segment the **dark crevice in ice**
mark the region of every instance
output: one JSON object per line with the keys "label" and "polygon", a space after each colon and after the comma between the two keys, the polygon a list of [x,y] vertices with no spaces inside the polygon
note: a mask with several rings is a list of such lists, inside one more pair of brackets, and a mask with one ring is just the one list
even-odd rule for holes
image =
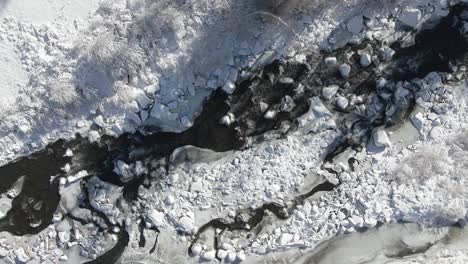
{"label": "dark crevice in ice", "polygon": [[[326,181],[320,184],[319,184],[307,193],[297,196],[289,206],[287,205],[276,203],[267,203],[258,208],[252,209],[247,209],[240,212],[235,216],[233,222],[222,218],[213,219],[199,228],[198,232],[194,236],[187,252],[191,255],[192,253],[192,248],[199,239],[201,234],[210,229],[220,229],[223,231],[251,231],[260,224],[268,213],[269,212],[276,216],[278,219],[285,220],[294,212],[298,205],[302,205],[306,199],[319,192],[329,192],[336,188],[339,185]],[[218,238],[216,235],[215,240],[215,248],[218,248]]]}
{"label": "dark crevice in ice", "polygon": [[[86,194],[84,200],[80,206],[89,210],[94,214],[101,220],[104,221],[104,224],[98,224],[99,228],[99,232],[105,232],[109,233],[109,230],[113,230],[113,227],[119,227],[118,236],[118,240],[115,246],[108,251],[103,254],[99,256],[95,259],[87,262],[84,264],[100,264],[117,263],[121,257],[125,250],[130,240],[129,234],[126,229],[124,225],[117,224],[115,225],[111,223],[107,216],[103,213],[93,208],[91,205],[87,195]],[[83,193],[88,193],[87,186],[87,181],[91,179],[91,177],[87,177],[83,182],[81,186]]]}
{"label": "dark crevice in ice", "polygon": [[140,237],[139,242],[139,247],[142,248],[146,246],[146,239],[144,235],[144,230],[147,229],[152,230],[156,232],[156,236],[154,244],[150,251],[150,253],[153,253],[155,251],[159,235],[160,231],[159,229],[153,226],[151,227],[147,227],[146,224],[144,217],[141,217],[141,220],[139,226]]}
{"label": "dark crevice in ice", "polygon": [[84,263],[87,264],[108,264],[117,263],[120,259],[124,252],[130,240],[129,235],[125,228],[121,228],[119,234],[118,233],[119,239],[116,245],[111,249],[102,255],[98,257],[94,260]]}

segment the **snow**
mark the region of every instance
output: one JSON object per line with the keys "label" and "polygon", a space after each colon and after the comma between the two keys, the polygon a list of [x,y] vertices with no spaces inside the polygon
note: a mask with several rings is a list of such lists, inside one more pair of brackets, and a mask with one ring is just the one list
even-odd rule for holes
{"label": "snow", "polygon": [[328,86],[323,88],[322,91],[322,96],[325,100],[329,100],[333,98],[339,89],[339,86],[335,85],[331,86]]}
{"label": "snow", "polygon": [[[279,26],[247,19],[241,11],[244,3],[227,3],[195,1],[156,2],[148,5],[143,1],[104,1],[96,14],[97,3],[85,1],[78,3],[51,1],[36,2],[21,10],[29,1],[19,0],[9,4],[3,14],[13,17],[4,20],[0,28],[0,36],[8,40],[0,48],[0,59],[8,65],[4,80],[5,101],[18,100],[13,104],[4,104],[0,129],[1,162],[41,147],[56,138],[67,138],[80,131],[96,142],[108,129],[116,135],[133,131],[143,124],[156,124],[166,131],[182,131],[190,127],[200,110],[201,104],[211,91],[220,87],[230,95],[234,92],[238,74],[258,62],[266,49],[274,48],[278,53],[301,62],[308,48],[317,48],[341,24],[352,34],[355,42],[373,29],[372,37],[394,29],[388,12],[374,17],[364,25],[363,15],[346,11],[353,0],[323,11],[325,16],[303,18],[299,27],[294,18],[285,17],[290,26],[276,34]],[[415,221],[436,225],[451,225],[467,216],[466,194],[467,182],[461,175],[467,175],[466,112],[466,84],[445,85],[446,77],[434,72],[424,78],[410,82],[423,88],[416,97],[421,111],[412,115],[411,122],[419,131],[417,139],[409,144],[396,144],[398,131],[377,129],[368,143],[384,149],[379,152],[349,150],[346,154],[360,161],[353,172],[346,164],[346,160],[326,165],[338,171],[342,184],[334,191],[312,197],[297,208],[286,221],[270,220],[257,236],[246,237],[240,232],[224,232],[222,249],[215,251],[209,238],[192,247],[192,253],[201,260],[211,261],[218,257],[228,263],[246,261],[255,254],[282,252],[286,248],[312,248],[331,237],[344,233],[352,233],[362,227],[374,227],[379,222]],[[93,175],[87,186],[91,206],[103,213],[114,223],[125,222],[132,239],[138,233],[133,212],[144,211],[151,226],[164,227],[160,235],[167,238],[159,246],[186,252],[186,246],[201,225],[216,217],[231,219],[245,208],[254,208],[266,203],[288,204],[298,193],[304,192],[321,179],[338,180],[320,166],[329,146],[344,133],[336,129],[339,119],[327,107],[329,103],[357,114],[360,110],[353,104],[360,99],[341,95],[337,85],[322,88],[320,96],[310,98],[311,108],[300,118],[298,131],[236,152],[228,153],[218,160],[171,167],[161,179],[151,183],[149,189],[139,188],[137,203],[130,205],[121,200],[123,188],[103,182]],[[83,217],[87,214],[79,206],[81,182],[89,173],[83,171],[67,176],[60,188],[62,201],[53,221],[54,229],[64,224],[64,212]],[[141,164],[128,164],[119,159],[115,164],[114,172],[126,183],[144,170]],[[102,252],[94,247],[99,239],[74,225],[72,229],[85,235],[75,235],[89,257]],[[421,9],[406,7],[397,20],[415,29],[423,18]],[[326,58],[325,63],[339,72],[344,79],[350,76],[351,66],[334,58]],[[28,262],[30,253],[19,245],[13,251],[18,262]],[[67,245],[71,233],[55,230],[51,238]],[[410,92],[402,85],[390,86],[396,98],[402,98]],[[277,113],[264,103],[258,102],[266,119],[273,119]],[[363,53],[360,58],[362,67],[368,67],[372,61],[371,54]],[[294,102],[293,97],[283,97],[282,110],[288,111]],[[235,122],[235,116],[229,113],[219,121],[228,126]],[[52,261],[67,261],[68,257],[60,248]],[[338,46],[352,39],[348,37],[328,42]],[[239,14],[251,23],[248,28],[236,20]],[[388,61],[395,53],[388,48],[383,51]],[[286,85],[295,81],[290,77],[278,80]],[[136,247],[129,246],[127,255],[139,252]],[[380,79],[378,87],[391,85]],[[153,40],[157,42],[156,48],[148,48]],[[123,210],[115,206],[120,202],[124,203]],[[44,8],[44,14],[35,11],[39,7]],[[48,253],[47,245],[40,249]],[[92,13],[93,17],[80,20]],[[26,147],[35,142],[37,147]],[[232,24],[228,31],[223,27]],[[290,34],[286,41],[281,37]]]}

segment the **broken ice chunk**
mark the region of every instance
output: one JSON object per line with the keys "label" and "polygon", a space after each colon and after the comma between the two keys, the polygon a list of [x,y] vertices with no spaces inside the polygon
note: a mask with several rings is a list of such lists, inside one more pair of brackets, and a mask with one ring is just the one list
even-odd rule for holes
{"label": "broken ice chunk", "polygon": [[221,124],[228,126],[232,124],[235,120],[235,118],[234,114],[230,113],[228,113],[228,114],[222,117],[220,121]]}
{"label": "broken ice chunk", "polygon": [[311,104],[311,108],[309,112],[312,112],[314,116],[315,119],[317,117],[332,116],[332,113],[329,111],[318,97],[314,97],[311,99],[309,99]]}
{"label": "broken ice chunk", "polygon": [[408,90],[404,88],[400,85],[398,85],[398,86],[394,94],[395,94],[395,98],[402,98],[406,96],[410,93],[409,90]]}
{"label": "broken ice chunk", "polygon": [[61,222],[63,218],[63,214],[59,212],[55,212],[53,215],[52,221],[53,223],[57,223]]}
{"label": "broken ice chunk", "polygon": [[391,143],[386,132],[383,130],[379,130],[373,133],[373,139],[375,146],[380,147],[390,147],[391,145]]}
{"label": "broken ice chunk", "polygon": [[385,86],[387,82],[387,80],[385,78],[381,77],[377,80],[377,86],[378,88],[382,88],[385,87]]}
{"label": "broken ice chunk", "polygon": [[236,257],[236,253],[234,252],[229,252],[228,255],[225,260],[226,262],[231,263],[235,261],[237,256]]}
{"label": "broken ice chunk", "polygon": [[160,90],[160,86],[157,84],[153,84],[155,85],[150,85],[145,87],[144,89],[147,94],[149,95],[153,95]]}
{"label": "broken ice chunk", "polygon": [[175,201],[175,200],[174,196],[170,195],[166,197],[165,202],[167,205],[173,205]]}
{"label": "broken ice chunk", "polygon": [[197,182],[193,182],[190,188],[191,191],[194,192],[202,192],[204,190],[202,181],[195,181]]}
{"label": "broken ice chunk", "polygon": [[259,105],[261,111],[263,112],[267,110],[269,106],[267,106],[269,105],[263,102],[260,102]]}
{"label": "broken ice chunk", "polygon": [[337,63],[337,58],[335,57],[329,57],[325,58],[324,62],[329,66],[335,66]]}
{"label": "broken ice chunk", "polygon": [[327,100],[329,100],[333,98],[339,89],[339,86],[335,85],[331,85],[331,86],[324,87],[322,90],[322,97]]}
{"label": "broken ice chunk", "polygon": [[155,118],[157,119],[164,120],[175,120],[178,116],[178,114],[176,113],[172,113],[170,112],[168,107],[164,105],[159,103],[155,103],[151,111],[150,115]]}
{"label": "broken ice chunk", "polygon": [[70,232],[58,232],[58,237],[61,244],[66,243],[70,241],[71,237]]}
{"label": "broken ice chunk", "polygon": [[178,102],[174,100],[174,101],[171,102],[167,105],[170,110],[176,110],[178,106]]}
{"label": "broken ice chunk", "polygon": [[191,250],[192,254],[195,256],[201,255],[199,254],[201,253],[203,249],[202,246],[198,245],[194,245]]}
{"label": "broken ice chunk", "polygon": [[290,84],[294,83],[294,80],[292,78],[288,77],[284,77],[280,79],[279,82],[283,84]]}
{"label": "broken ice chunk", "polygon": [[415,128],[419,130],[419,131],[421,130],[423,126],[424,120],[423,114],[420,111],[411,118],[411,121]]}
{"label": "broken ice chunk", "polygon": [[296,55],[295,56],[295,60],[300,63],[302,63],[306,62],[306,58],[307,59],[305,54],[298,54]]}
{"label": "broken ice chunk", "polygon": [[148,214],[148,219],[152,225],[156,227],[160,227],[164,224],[164,220],[165,214],[155,209],[152,209]]}
{"label": "broken ice chunk", "polygon": [[348,78],[351,71],[351,69],[350,65],[349,65],[345,63],[339,66],[339,71],[342,77],[344,78]]}
{"label": "broken ice chunk", "polygon": [[64,156],[67,157],[72,157],[73,155],[73,151],[71,149],[67,149]]}
{"label": "broken ice chunk", "polygon": [[346,109],[348,107],[349,103],[348,99],[342,96],[339,96],[336,100],[336,105],[342,110]]}
{"label": "broken ice chunk", "polygon": [[115,165],[114,171],[116,174],[121,176],[121,181],[124,182],[129,182],[134,176],[131,171],[131,167],[123,161],[119,160],[118,160]]}
{"label": "broken ice chunk", "polygon": [[288,95],[287,95],[281,99],[280,107],[280,111],[284,112],[288,112],[293,110],[295,106],[294,100]]}
{"label": "broken ice chunk", "polygon": [[402,12],[399,18],[397,19],[405,25],[414,29],[418,27],[419,21],[421,20],[422,16],[421,11],[418,9],[409,7],[402,11]]}
{"label": "broken ice chunk", "polygon": [[136,125],[140,125],[141,124],[141,120],[139,116],[135,113],[131,112],[127,112],[125,115],[125,117],[126,119],[131,121],[135,123]]}
{"label": "broken ice chunk", "polygon": [[374,220],[376,219],[370,217],[366,217],[363,224],[366,227],[373,227],[377,225],[377,220]]}
{"label": "broken ice chunk", "polygon": [[125,105],[125,109],[126,107],[127,111],[132,112],[138,112],[140,109],[138,105],[138,102],[134,101],[131,101],[131,102]]}
{"label": "broken ice chunk", "polygon": [[371,63],[372,62],[371,57],[368,53],[363,53],[360,58],[360,63],[362,67],[368,67]]}
{"label": "broken ice chunk", "polygon": [[216,89],[217,87],[217,79],[210,79],[209,81],[208,79],[207,86],[208,88],[212,89]]}
{"label": "broken ice chunk", "polygon": [[228,253],[227,251],[221,249],[219,250],[218,251],[216,256],[218,256],[216,257],[222,260],[226,258]]}
{"label": "broken ice chunk", "polygon": [[385,47],[383,50],[383,59],[387,61],[391,59],[395,54],[396,52],[392,49],[389,47]]}
{"label": "broken ice chunk", "polygon": [[193,123],[187,116],[183,116],[180,121],[180,122],[182,126],[183,127],[187,128],[192,126],[193,124]]}
{"label": "broken ice chunk", "polygon": [[272,110],[270,110],[266,112],[264,116],[265,119],[273,119],[276,115],[276,111]]}
{"label": "broken ice chunk", "polygon": [[203,252],[201,256],[204,260],[208,261],[212,261],[213,260],[216,258],[216,251],[212,250],[211,251],[207,251]]}
{"label": "broken ice chunk", "polygon": [[246,256],[244,252],[245,251],[240,251],[236,254],[238,255],[236,256],[239,262],[245,261],[246,260]]}
{"label": "broken ice chunk", "polygon": [[21,124],[23,125],[19,125],[18,128],[21,132],[25,134],[29,132],[31,129],[31,127],[27,124]]}
{"label": "broken ice chunk", "polygon": [[14,252],[16,256],[16,263],[21,264],[27,263],[30,259],[28,255],[26,253],[23,247],[20,247]]}
{"label": "broken ice chunk", "polygon": [[136,96],[136,100],[138,103],[141,109],[143,109],[147,107],[152,101],[151,99],[147,97],[144,93],[140,91]]}
{"label": "broken ice chunk", "polygon": [[280,237],[279,239],[279,243],[281,246],[285,246],[286,245],[290,242],[292,241],[294,236],[291,234],[287,233],[283,233]]}
{"label": "broken ice chunk", "polygon": [[191,217],[185,216],[180,218],[178,223],[180,230],[181,230],[188,233],[189,231],[190,233],[193,228],[194,221]]}
{"label": "broken ice chunk", "polygon": [[97,142],[99,140],[100,136],[100,134],[96,131],[93,130],[88,133],[88,138],[90,142]]}
{"label": "broken ice chunk", "polygon": [[179,178],[179,175],[176,173],[172,173],[174,174],[170,174],[168,178],[168,183],[173,185],[177,183]]}
{"label": "broken ice chunk", "polygon": [[222,89],[224,89],[222,90],[228,94],[232,94],[234,91],[236,87],[234,83],[229,81],[230,82],[228,82],[224,85]]}
{"label": "broken ice chunk", "polygon": [[9,252],[5,249],[0,247],[0,257],[3,258],[7,256]]}
{"label": "broken ice chunk", "polygon": [[67,181],[69,184],[80,180],[81,179],[87,177],[89,175],[87,171],[85,170],[83,170],[77,173],[78,174],[72,175],[67,177]]}
{"label": "broken ice chunk", "polygon": [[363,17],[362,15],[358,15],[350,19],[346,25],[348,30],[349,31],[355,35],[359,34],[362,29],[363,25]]}
{"label": "broken ice chunk", "polygon": [[98,115],[94,120],[94,123],[100,127],[104,127],[105,125],[105,123],[103,119],[102,115]]}

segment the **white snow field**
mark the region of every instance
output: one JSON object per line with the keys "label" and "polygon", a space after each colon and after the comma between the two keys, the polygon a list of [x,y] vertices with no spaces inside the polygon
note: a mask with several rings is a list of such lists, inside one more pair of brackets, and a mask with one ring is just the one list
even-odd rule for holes
{"label": "white snow field", "polygon": [[[341,111],[353,104],[331,87],[326,87],[320,96],[309,98],[313,107],[299,119],[299,130],[280,138],[273,138],[247,149],[211,155],[216,158],[180,164],[168,171],[167,177],[139,187],[137,202],[131,203],[122,199],[123,188],[93,177],[87,184],[87,193],[81,193],[81,180],[89,174],[83,170],[63,180],[60,187],[61,201],[50,227],[35,235],[19,237],[5,232],[0,232],[0,263],[86,263],[105,253],[117,243],[119,229],[103,237],[94,223],[83,224],[63,215],[84,219],[91,211],[77,206],[86,196],[91,206],[106,216],[112,224],[120,223],[130,236],[120,263],[464,263],[468,260],[467,229],[453,227],[465,224],[468,218],[468,84],[463,78],[467,68],[460,67],[452,74],[433,72],[424,77],[391,87],[394,94],[404,93],[411,84],[421,87],[409,122],[395,128],[376,128],[368,145],[360,151],[348,150],[338,156],[334,162],[321,167],[329,145],[343,132],[335,128],[340,119],[325,106],[331,99]],[[461,1],[432,0],[397,1],[336,0],[305,0],[283,1],[251,0],[240,1],[220,0],[81,0],[0,0],[0,164],[35,151],[60,138],[69,139],[79,132],[95,142],[103,135],[117,136],[144,126],[153,126],[167,132],[181,132],[192,126],[206,98],[219,87],[232,93],[236,82],[249,76],[249,71],[268,56],[302,62],[311,51],[337,49],[347,44],[376,39],[386,39],[390,42],[400,35],[397,24],[415,30],[425,21],[447,15],[447,8]],[[304,193],[325,180],[342,183],[331,192],[320,192],[307,199],[283,221],[268,213],[257,233],[214,229],[203,231],[195,244],[191,244],[200,227],[215,218],[232,220],[246,209],[260,207],[265,203],[291,204],[296,196]],[[138,172],[139,164],[126,164],[122,161],[116,163],[115,171],[124,178],[130,169]],[[1,195],[0,220],[7,213],[14,195]],[[328,57],[325,63],[336,66],[344,79],[350,74],[348,66]],[[360,64],[367,68],[372,62],[370,54],[362,54]],[[216,235],[223,238],[218,249],[213,246]],[[357,161],[352,169],[347,161],[351,156]],[[144,247],[138,245],[142,236],[148,241]],[[381,51],[391,57],[392,50]]]}

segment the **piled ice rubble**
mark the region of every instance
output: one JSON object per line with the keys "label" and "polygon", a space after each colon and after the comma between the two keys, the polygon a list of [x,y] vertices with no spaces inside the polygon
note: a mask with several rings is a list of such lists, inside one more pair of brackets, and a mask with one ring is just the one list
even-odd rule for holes
{"label": "piled ice rubble", "polygon": [[[463,126],[466,120],[467,92],[465,84],[458,86],[447,86],[442,84],[439,74],[431,74],[421,81],[420,95],[434,94],[425,100],[433,105],[428,112],[418,114],[426,125],[424,129],[420,129],[421,140],[400,150],[390,144],[386,145],[387,149],[379,154],[367,154],[365,150],[358,153],[347,153],[359,160],[359,164],[352,169],[345,163],[339,162],[331,167],[339,173],[342,183],[334,193],[327,193],[317,199],[310,199],[300,206],[286,223],[280,222],[262,230],[253,240],[241,243],[245,237],[235,233],[222,235],[223,243],[236,241],[237,245],[249,245],[247,251],[253,253],[262,254],[286,247],[312,246],[326,238],[345,232],[353,232],[360,229],[374,226],[379,222],[409,221],[434,225],[449,225],[459,221],[466,221],[468,207],[466,203],[466,179],[460,175],[466,175],[467,165],[462,159],[468,155],[465,139],[467,131]],[[456,105],[456,109],[440,114],[431,112],[446,104]],[[399,139],[386,136],[384,131],[380,130],[386,142]],[[431,137],[433,129],[437,129],[441,132]],[[318,170],[314,172],[327,175],[327,171]],[[443,119],[444,123],[434,122],[430,120]],[[426,138],[430,143],[426,143]]]}

